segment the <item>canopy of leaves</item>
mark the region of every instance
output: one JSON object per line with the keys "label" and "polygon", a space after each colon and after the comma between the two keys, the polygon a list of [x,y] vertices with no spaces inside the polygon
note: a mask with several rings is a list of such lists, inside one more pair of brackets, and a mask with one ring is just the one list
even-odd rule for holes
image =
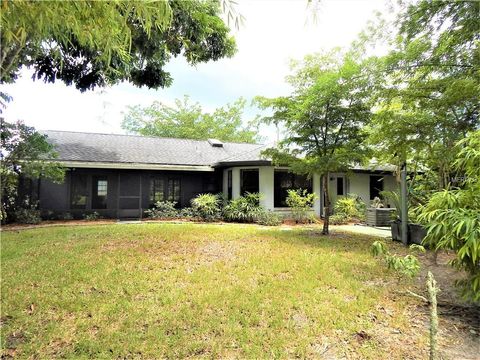
{"label": "canopy of leaves", "polygon": [[174,108],[158,101],[147,107],[134,106],[129,108],[122,123],[122,127],[129,132],[147,136],[204,140],[214,138],[224,141],[254,143],[261,140],[254,128],[249,125],[243,126],[242,117],[246,101],[241,98],[232,104],[217,109],[212,113],[204,112],[200,104],[190,102],[186,95],[183,100],[176,99]]}
{"label": "canopy of leaves", "polygon": [[398,30],[392,44],[394,48],[385,58],[381,59],[382,66],[377,69],[376,105],[372,123],[370,141],[378,151],[376,155],[387,162],[400,164],[407,160],[413,161],[435,170],[438,175],[438,188],[445,187],[456,154],[451,151],[457,141],[465,137],[467,132],[474,130],[480,126],[478,93],[480,88],[480,52],[478,46],[480,42],[478,15],[480,11],[480,3],[476,1],[430,1],[422,0],[404,6],[397,21]]}
{"label": "canopy of leaves", "polygon": [[1,82],[14,82],[22,65],[33,68],[35,77],[50,82],[61,80],[68,85],[73,84],[82,91],[126,80],[138,86],[153,88],[170,86],[173,78],[163,69],[172,56],[184,55],[190,64],[194,64],[233,55],[235,51],[235,41],[229,34],[229,28],[220,17],[221,8],[218,0],[196,0],[124,1],[81,1],[37,2],[21,1],[2,1],[2,25]]}
{"label": "canopy of leaves", "polygon": [[364,161],[367,150],[364,144],[365,134],[361,128],[370,120],[370,110],[367,102],[369,78],[364,65],[356,62],[351,56],[335,51],[327,54],[318,54],[305,57],[303,61],[292,63],[293,74],[286,79],[295,88],[291,96],[271,99],[257,96],[256,100],[260,108],[273,110],[273,114],[262,118],[263,122],[281,124],[287,129],[285,139],[280,142],[277,148],[266,150],[266,155],[272,156],[274,161],[283,165],[290,165],[295,172],[313,174],[314,172],[323,174],[335,171],[345,170],[355,161]]}
{"label": "canopy of leaves", "polygon": [[472,133],[465,139],[458,143],[458,154],[454,166],[460,176],[464,177],[461,187],[443,190],[436,193],[430,198],[425,206],[420,208],[420,218],[426,225],[428,232],[424,241],[435,248],[455,251],[456,257],[452,264],[467,271],[468,277],[459,283],[463,286],[464,296],[480,303],[480,130]]}

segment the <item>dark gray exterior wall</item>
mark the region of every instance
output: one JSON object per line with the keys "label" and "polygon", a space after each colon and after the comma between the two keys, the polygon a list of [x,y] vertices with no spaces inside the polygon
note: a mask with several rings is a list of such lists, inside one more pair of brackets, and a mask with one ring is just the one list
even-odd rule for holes
{"label": "dark gray exterior wall", "polygon": [[[151,178],[163,178],[166,182],[170,179],[179,179],[181,198],[178,205],[182,207],[190,206],[190,200],[199,194],[208,192],[216,193],[221,191],[222,171],[218,169],[214,172],[186,171],[160,171],[144,170],[86,169],[77,168],[66,171],[64,183],[56,184],[44,179],[40,180],[39,199],[39,207],[42,212],[42,216],[46,218],[57,218],[68,212],[75,218],[82,218],[86,214],[96,211],[103,217],[109,218],[128,217],[137,217],[134,211],[130,213],[119,210],[122,206],[119,199],[119,195],[124,195],[122,201],[139,201],[134,198],[126,199],[131,195],[137,195],[141,198],[139,202],[141,209],[137,215],[142,216],[144,210],[150,208]],[[79,175],[87,175],[87,203],[85,209],[71,209],[71,186],[72,178]],[[92,209],[92,180],[94,176],[106,177],[108,182],[107,205],[107,209]],[[119,194],[119,182],[122,178],[122,190]]]}

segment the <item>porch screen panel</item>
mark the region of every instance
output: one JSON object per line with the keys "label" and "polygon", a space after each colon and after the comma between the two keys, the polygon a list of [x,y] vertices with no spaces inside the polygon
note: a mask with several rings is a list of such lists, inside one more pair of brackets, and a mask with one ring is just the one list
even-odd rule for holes
{"label": "porch screen panel", "polygon": [[241,187],[240,191],[242,196],[246,193],[258,193],[259,191],[259,170],[257,169],[242,169],[241,172]]}
{"label": "porch screen panel", "polygon": [[274,175],[274,207],[287,207],[286,201],[288,194],[288,190],[292,189],[295,190],[300,189],[307,190],[308,193],[312,193],[312,181],[304,175],[299,175],[289,172],[285,170],[275,170]]}
{"label": "porch screen panel", "polygon": [[86,209],[88,195],[87,182],[87,175],[77,174],[72,174],[71,181],[71,209]]}

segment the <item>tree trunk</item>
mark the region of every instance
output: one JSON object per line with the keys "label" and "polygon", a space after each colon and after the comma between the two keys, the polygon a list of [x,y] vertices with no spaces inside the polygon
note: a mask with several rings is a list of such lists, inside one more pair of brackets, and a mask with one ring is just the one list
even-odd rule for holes
{"label": "tree trunk", "polygon": [[324,180],[323,193],[325,201],[324,206],[324,221],[322,233],[324,235],[328,235],[329,233],[329,224],[330,208],[329,187],[329,173],[327,172],[324,177]]}

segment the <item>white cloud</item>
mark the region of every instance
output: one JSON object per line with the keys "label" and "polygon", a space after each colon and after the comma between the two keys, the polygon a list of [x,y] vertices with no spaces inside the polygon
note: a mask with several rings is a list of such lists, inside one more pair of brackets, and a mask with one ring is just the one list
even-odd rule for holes
{"label": "white cloud", "polygon": [[[367,0],[321,0],[315,23],[312,19],[312,9],[307,7],[307,0],[245,0],[239,2],[238,10],[246,19],[244,27],[234,31],[239,52],[232,58],[191,67],[182,59],[173,59],[168,67],[175,81],[171,88],[157,91],[136,88],[128,84],[122,84],[109,88],[92,92],[81,93],[73,87],[67,87],[61,83],[45,84],[40,81],[33,82],[28,71],[14,84],[3,86],[3,90],[14,97],[14,102],[10,103],[5,113],[8,119],[21,119],[40,129],[55,129],[100,132],[122,132],[120,125],[122,113],[128,105],[140,104],[146,105],[157,99],[169,103],[187,93],[195,101],[199,101],[208,111],[243,96],[249,99],[256,95],[273,96],[286,95],[290,89],[284,80],[289,71],[288,63],[291,58],[300,58],[307,54],[339,46],[347,47],[371,18],[374,10],[383,10],[387,7],[383,1]],[[269,129],[269,137],[274,139],[274,133]]]}

